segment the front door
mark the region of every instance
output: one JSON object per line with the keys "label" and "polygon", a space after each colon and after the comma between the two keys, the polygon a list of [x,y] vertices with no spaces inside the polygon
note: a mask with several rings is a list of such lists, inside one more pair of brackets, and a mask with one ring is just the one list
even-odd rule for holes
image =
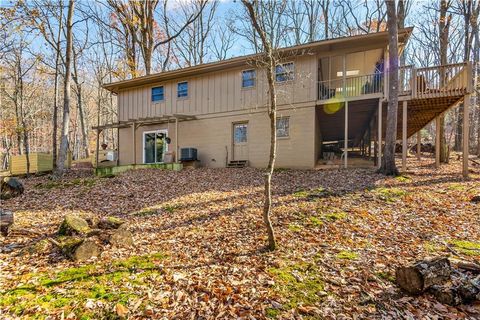
{"label": "front door", "polygon": [[164,160],[164,156],[167,149],[166,137],[167,137],[167,130],[157,130],[159,131],[144,132],[143,138],[144,150],[144,163],[162,163]]}
{"label": "front door", "polygon": [[248,123],[244,122],[245,123],[233,123],[233,160],[248,160]]}

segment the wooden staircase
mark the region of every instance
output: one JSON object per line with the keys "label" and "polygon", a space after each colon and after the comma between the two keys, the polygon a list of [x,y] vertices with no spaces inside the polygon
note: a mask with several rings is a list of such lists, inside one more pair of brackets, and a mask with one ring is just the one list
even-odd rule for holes
{"label": "wooden staircase", "polygon": [[248,160],[232,160],[227,164],[227,168],[243,168],[247,166],[248,166]]}

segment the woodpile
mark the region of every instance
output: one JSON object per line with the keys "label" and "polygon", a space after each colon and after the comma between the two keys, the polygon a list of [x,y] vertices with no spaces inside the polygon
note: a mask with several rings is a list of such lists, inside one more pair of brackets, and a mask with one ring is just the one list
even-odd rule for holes
{"label": "woodpile", "polygon": [[396,282],[398,286],[408,293],[414,295],[418,295],[427,292],[433,295],[439,302],[450,305],[458,305],[472,302],[480,299],[480,265],[468,262],[458,262],[452,265],[449,259],[445,257],[436,257],[438,258],[425,259],[406,266],[401,266],[396,269]]}
{"label": "woodpile", "polygon": [[103,246],[108,244],[117,247],[129,247],[134,245],[132,233],[127,228],[123,220],[115,217],[106,217],[99,220],[94,217],[80,213],[78,214],[67,214],[59,227],[56,238],[51,240],[61,251],[67,258],[77,261],[87,260],[93,257],[97,257],[101,254]]}

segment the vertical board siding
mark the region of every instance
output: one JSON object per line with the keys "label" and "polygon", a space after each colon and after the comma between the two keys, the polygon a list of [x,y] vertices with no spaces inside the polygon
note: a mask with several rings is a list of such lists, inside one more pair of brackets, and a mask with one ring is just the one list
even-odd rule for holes
{"label": "vertical board siding", "polygon": [[[257,80],[254,88],[242,89],[242,71],[251,68],[247,66],[243,68],[228,69],[196,76],[185,79],[177,79],[145,86],[121,90],[118,95],[118,105],[119,119],[123,121],[140,118],[157,117],[167,114],[182,113],[198,115],[211,114],[230,111],[253,110],[266,105],[268,101],[268,86],[265,72],[257,68]],[[307,56],[295,58],[295,81],[284,84],[278,84],[279,104],[289,104],[316,101],[316,56]],[[158,103],[152,103],[151,98],[151,87],[164,85],[165,101]],[[177,99],[177,82],[188,81],[189,97]]]}

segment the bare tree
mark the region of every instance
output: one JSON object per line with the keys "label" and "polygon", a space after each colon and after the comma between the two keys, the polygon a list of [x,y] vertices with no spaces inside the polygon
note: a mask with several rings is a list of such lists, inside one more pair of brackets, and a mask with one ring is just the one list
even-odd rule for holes
{"label": "bare tree", "polygon": [[268,239],[268,249],[272,251],[276,249],[276,243],[275,234],[271,222],[270,217],[272,205],[272,197],[271,193],[272,183],[271,181],[274,169],[276,156],[276,121],[277,101],[275,83],[275,70],[277,63],[276,54],[271,42],[272,38],[268,36],[259,19],[258,13],[261,12],[265,13],[265,10],[259,10],[259,4],[258,0],[254,0],[253,3],[246,0],[241,0],[246,8],[252,24],[259,36],[265,53],[261,55],[262,63],[265,67],[267,78],[270,103],[268,109],[268,113],[270,121],[270,145],[269,160],[265,175],[265,179],[264,183],[265,187],[264,196],[265,196],[263,212],[263,218],[267,229]]}
{"label": "bare tree", "polygon": [[65,61],[64,93],[63,119],[62,124],[61,141],[55,174],[56,177],[63,175],[65,162],[67,158],[68,146],[69,139],[68,139],[70,119],[70,115],[71,75],[72,43],[73,45],[73,17],[75,0],[69,0],[68,8],[68,12],[66,24],[66,38]]}
{"label": "bare tree", "polygon": [[395,1],[386,1],[388,19],[387,19],[389,38],[389,71],[388,75],[389,79],[388,98],[388,104],[386,132],[384,156],[379,171],[380,172],[386,175],[398,175],[399,173],[395,163],[395,149],[397,133],[397,119],[398,97],[398,87],[399,83],[398,68],[399,59],[398,54],[398,32],[397,13]]}

